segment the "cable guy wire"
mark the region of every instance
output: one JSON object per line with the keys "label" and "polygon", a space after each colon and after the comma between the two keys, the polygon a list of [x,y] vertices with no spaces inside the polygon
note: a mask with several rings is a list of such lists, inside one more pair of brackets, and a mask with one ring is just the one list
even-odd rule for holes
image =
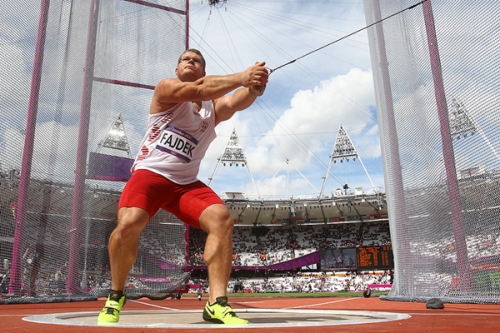
{"label": "cable guy wire", "polygon": [[281,68],[293,63],[298,60],[318,51],[329,46],[349,37],[353,35],[369,28],[374,25],[382,22],[407,10],[412,9],[422,4],[429,0],[424,0],[410,6],[390,15],[362,28],[340,38],[327,44],[305,54],[288,62],[273,69],[269,69],[269,74],[270,74]]}

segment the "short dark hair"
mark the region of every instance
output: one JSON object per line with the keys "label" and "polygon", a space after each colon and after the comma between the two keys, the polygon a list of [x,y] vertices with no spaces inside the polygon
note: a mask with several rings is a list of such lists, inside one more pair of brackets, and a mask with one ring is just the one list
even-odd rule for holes
{"label": "short dark hair", "polygon": [[202,62],[203,68],[204,70],[206,66],[206,62],[205,59],[202,54],[199,50],[192,48],[190,48],[186,50],[179,56],[178,61],[178,63],[180,63],[183,55],[188,52],[192,52],[197,54],[198,55],[202,58]]}

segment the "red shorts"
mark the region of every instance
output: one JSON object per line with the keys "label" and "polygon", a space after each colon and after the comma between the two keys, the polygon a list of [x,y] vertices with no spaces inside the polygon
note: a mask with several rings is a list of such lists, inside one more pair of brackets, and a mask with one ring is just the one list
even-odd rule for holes
{"label": "red shorts", "polygon": [[160,208],[161,208],[173,214],[185,223],[196,228],[200,228],[199,221],[199,217],[206,208],[214,204],[224,204],[220,198],[213,190],[203,183],[199,181],[186,185],[180,185],[173,182],[160,175],[148,170],[140,169],[133,172],[132,176],[128,181],[123,190],[120,200],[118,208],[127,207],[137,207],[146,210],[151,218],[155,215]]}

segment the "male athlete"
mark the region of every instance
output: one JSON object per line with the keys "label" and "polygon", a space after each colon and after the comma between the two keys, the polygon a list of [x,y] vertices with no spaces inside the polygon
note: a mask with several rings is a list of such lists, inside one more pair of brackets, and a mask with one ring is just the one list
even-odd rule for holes
{"label": "male athlete", "polygon": [[[125,303],[124,287],[128,273],[137,256],[139,237],[149,221],[161,208],[175,215],[186,224],[204,230],[207,234],[204,257],[208,270],[210,292],[208,301],[203,312],[203,320],[231,325],[248,324],[247,320],[239,318],[228,304],[226,294],[232,263],[232,243],[233,221],[227,209],[219,197],[207,186],[197,179],[200,164],[210,144],[216,136],[215,126],[233,116],[235,112],[246,109],[264,92],[269,74],[264,62],[259,62],[242,72],[223,76],[205,76],[205,60],[199,50],[189,49],[180,56],[175,71],[177,78],[164,79],[156,86],[151,103],[147,130],[132,169],[132,176],[123,189],[118,209],[118,223],[109,240],[108,248],[110,260],[112,283],[110,294],[98,318],[98,324],[117,324],[122,307]],[[224,95],[234,90],[233,95]]]}

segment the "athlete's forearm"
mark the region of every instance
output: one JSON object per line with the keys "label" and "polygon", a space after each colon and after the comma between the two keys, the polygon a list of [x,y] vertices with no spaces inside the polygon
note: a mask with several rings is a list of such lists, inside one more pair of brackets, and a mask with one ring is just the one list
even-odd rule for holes
{"label": "athlete's forearm", "polygon": [[235,112],[243,110],[251,106],[258,96],[260,96],[264,89],[260,90],[256,90],[249,87],[242,87],[244,88],[237,89],[232,95],[228,96],[224,96],[215,102],[215,108],[217,116],[217,123],[230,119],[234,114]]}
{"label": "athlete's forearm", "polygon": [[[268,72],[263,61],[248,68],[243,72],[221,76],[204,76],[192,82],[188,81],[182,81],[178,79],[166,79],[160,82],[156,87],[151,109],[153,113],[166,107],[170,107],[172,104],[190,101],[204,101],[220,99],[230,92],[240,87],[244,87],[261,86],[266,84],[268,79]],[[245,91],[237,94],[239,96],[235,100],[235,104],[241,109],[249,106],[255,98],[252,99],[250,95],[254,95],[246,88]]]}
{"label": "athlete's forearm", "polygon": [[167,79],[160,82],[156,88],[155,92],[157,99],[160,103],[179,103],[189,101],[201,100],[205,101],[217,99],[239,87],[241,87],[244,83],[243,73],[237,73],[224,76],[205,76],[193,82],[183,82],[176,79]]}
{"label": "athlete's forearm", "polygon": [[194,82],[196,85],[196,89],[195,93],[198,98],[197,100],[212,100],[217,99],[236,89],[245,85],[246,83],[245,77],[243,73],[237,73],[224,76],[206,76]]}
{"label": "athlete's forearm", "polygon": [[[214,100],[223,96],[239,87],[247,87],[266,85],[268,78],[268,70],[264,67],[265,63],[263,61],[248,68],[243,72],[222,76],[208,76],[201,78],[194,82],[197,87],[196,91],[201,100]],[[248,89],[238,98],[238,103],[241,99],[243,103],[248,97]]]}
{"label": "athlete's forearm", "polygon": [[229,104],[231,109],[235,111],[240,111],[245,109],[249,107],[255,100],[255,99],[259,96],[251,92],[250,88],[242,88],[236,90],[235,93],[228,97],[229,101],[230,100]]}

